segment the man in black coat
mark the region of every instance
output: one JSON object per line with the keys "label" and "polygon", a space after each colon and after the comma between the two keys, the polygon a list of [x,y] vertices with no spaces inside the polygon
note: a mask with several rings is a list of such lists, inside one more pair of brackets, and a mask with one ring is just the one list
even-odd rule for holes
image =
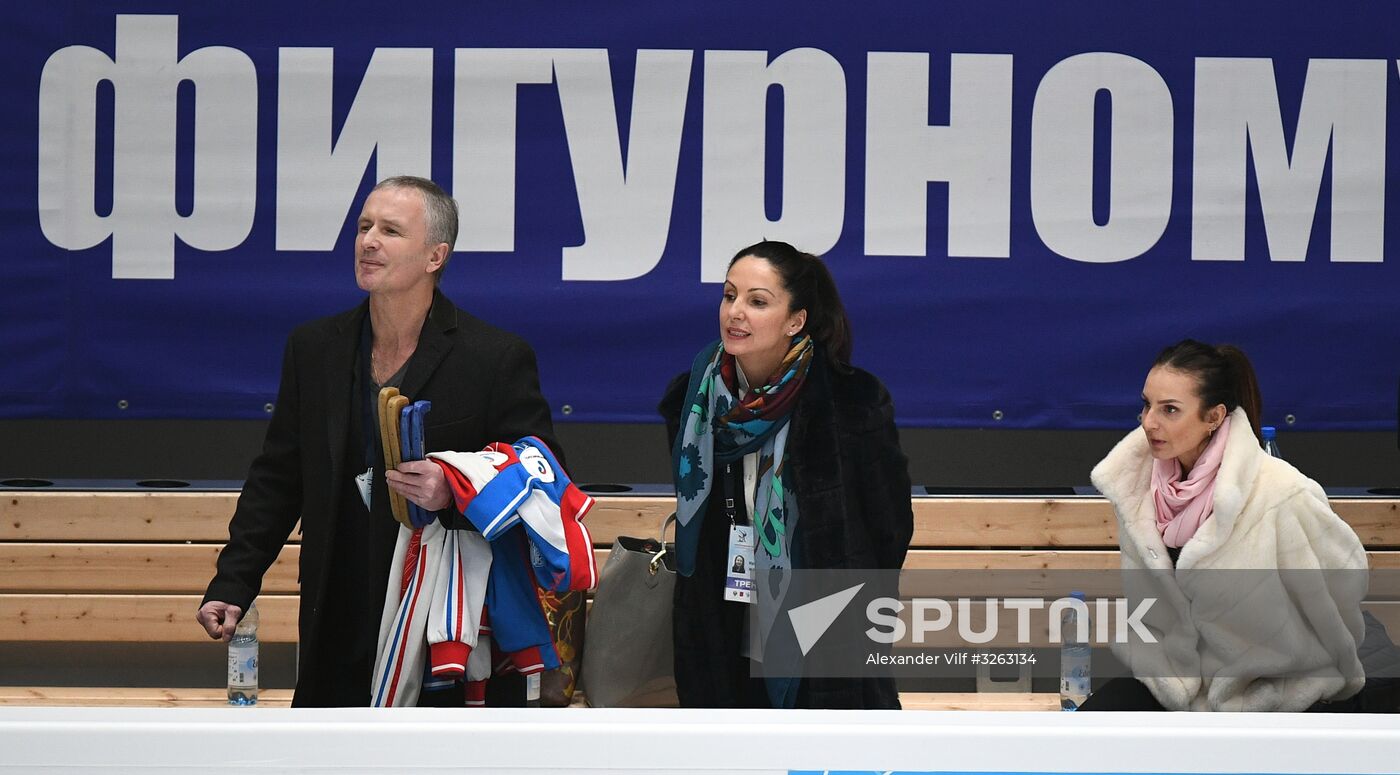
{"label": "man in black coat", "polygon": [[[411,399],[433,402],[425,421],[425,449],[475,451],[494,441],[512,442],[526,435],[539,436],[559,455],[547,404],[540,393],[534,352],[525,341],[457,309],[436,287],[456,240],[457,205],[439,186],[423,178],[401,177],[384,180],[368,195],[359,219],[355,250],[355,280],[369,298],[355,309],[297,327],[286,345],[278,398],[261,454],[254,460],[230,524],[230,536],[196,618],[212,638],[229,641],[240,617],[258,594],[265,573],[301,519],[299,669],[294,706],[367,706],[380,619],[398,526],[389,509],[388,487],[396,490],[456,528],[467,523],[450,508],[451,496],[440,469],[429,461],[406,462],[386,475],[374,404],[381,386],[394,386]],[[369,481],[367,498],[356,477]]]}

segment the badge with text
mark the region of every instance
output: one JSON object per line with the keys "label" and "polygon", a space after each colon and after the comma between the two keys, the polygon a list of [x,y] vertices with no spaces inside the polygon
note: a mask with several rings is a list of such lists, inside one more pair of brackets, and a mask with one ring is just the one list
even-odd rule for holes
{"label": "badge with text", "polygon": [[755,554],[755,539],[753,527],[748,525],[731,525],[729,538],[724,596],[725,600],[752,604],[753,600],[753,565]]}
{"label": "badge with text", "polygon": [[371,502],[373,471],[372,466],[364,472],[355,476],[354,478],[357,489],[367,510],[371,509]]}

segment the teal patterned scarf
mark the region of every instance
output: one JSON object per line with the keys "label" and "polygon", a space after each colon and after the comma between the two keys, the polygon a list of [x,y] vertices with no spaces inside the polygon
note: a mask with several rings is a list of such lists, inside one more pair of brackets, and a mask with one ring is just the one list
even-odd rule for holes
{"label": "teal patterned scarf", "polygon": [[[693,572],[700,531],[716,473],[725,465],[756,451],[758,456],[753,522],[757,539],[756,568],[761,643],[765,643],[787,590],[793,565],[791,537],[799,519],[795,496],[785,479],[784,453],[791,415],[817,349],[809,336],[796,338],[770,382],[753,390],[745,401],[739,401],[735,360],[717,341],[701,352],[694,361],[681,420],[682,425],[673,454],[673,472],[677,493],[677,571],[689,577]],[[791,707],[795,696],[796,680],[768,679],[769,695],[775,707]]]}

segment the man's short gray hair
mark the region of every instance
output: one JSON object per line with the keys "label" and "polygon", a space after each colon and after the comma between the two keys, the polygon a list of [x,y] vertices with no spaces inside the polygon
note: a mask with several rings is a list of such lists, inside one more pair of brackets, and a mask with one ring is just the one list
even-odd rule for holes
{"label": "man's short gray hair", "polygon": [[387,188],[412,189],[419,192],[424,200],[427,231],[426,240],[429,245],[444,243],[448,246],[448,253],[435,279],[439,282],[453,251],[458,232],[459,222],[459,212],[457,203],[448,193],[432,180],[417,176],[401,175],[387,178],[381,181],[374,187],[373,191]]}

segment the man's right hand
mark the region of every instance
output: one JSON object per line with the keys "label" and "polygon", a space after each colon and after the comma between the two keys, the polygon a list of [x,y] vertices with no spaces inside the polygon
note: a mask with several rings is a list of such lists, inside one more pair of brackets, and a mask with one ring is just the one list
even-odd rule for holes
{"label": "man's right hand", "polygon": [[228,603],[217,601],[209,601],[200,608],[196,615],[197,621],[201,624],[212,639],[221,640],[228,643],[233,636],[237,625],[243,613],[240,607]]}

